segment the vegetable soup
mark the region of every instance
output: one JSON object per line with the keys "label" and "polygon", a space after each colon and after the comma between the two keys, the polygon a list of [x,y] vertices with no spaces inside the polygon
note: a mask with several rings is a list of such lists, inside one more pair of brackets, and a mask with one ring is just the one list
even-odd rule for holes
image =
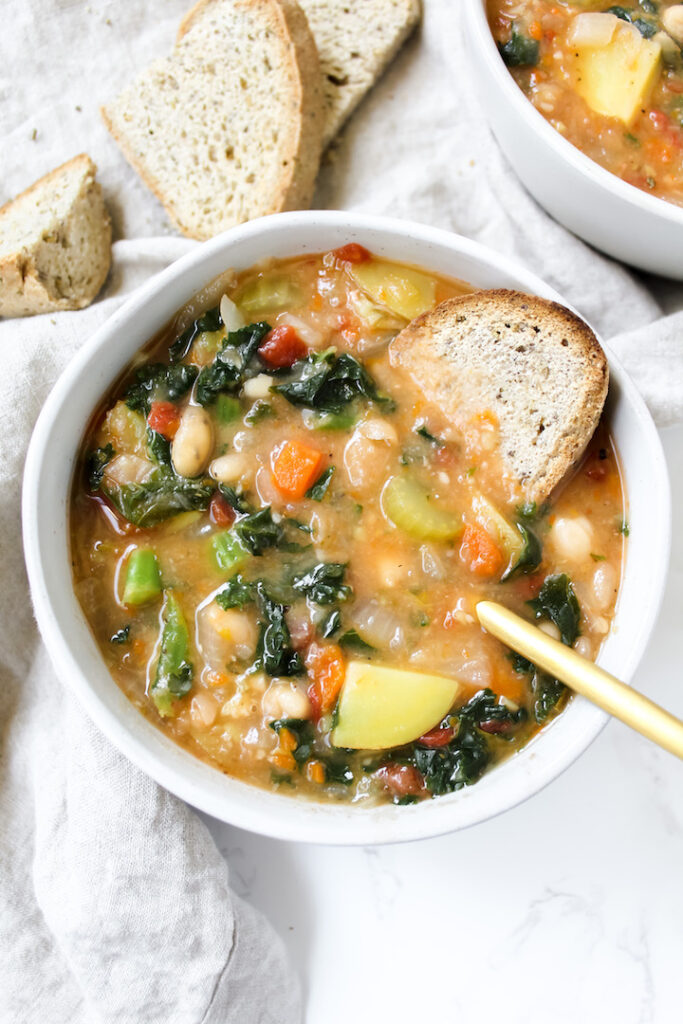
{"label": "vegetable soup", "polygon": [[493,36],[517,84],[551,125],[585,154],[627,182],[675,204],[683,205],[683,5],[651,0],[625,0],[624,4],[610,5],[603,0],[488,0],[488,14]]}
{"label": "vegetable soup", "polygon": [[460,431],[423,398],[412,379],[390,364],[388,343],[411,319],[447,298],[475,290],[469,286],[376,258],[355,243],[331,252],[272,263],[222,277],[152,342],[105,399],[87,430],[73,486],[71,532],[74,586],[112,677],[138,709],[176,742],[223,772],[257,785],[331,801],[410,803],[457,790],[512,753],[562,710],[567,698],[564,687],[485,633],[474,618],[478,599],[497,599],[592,658],[609,629],[618,587],[626,526],[617,455],[603,422],[572,476],[543,508],[523,502],[519,485],[501,470],[495,415],[478,409]]}

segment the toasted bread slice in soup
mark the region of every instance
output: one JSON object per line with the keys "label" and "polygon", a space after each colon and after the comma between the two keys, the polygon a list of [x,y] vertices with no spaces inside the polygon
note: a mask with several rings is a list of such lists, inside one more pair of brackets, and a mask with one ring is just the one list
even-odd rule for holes
{"label": "toasted bread slice in soup", "polygon": [[103,200],[100,185],[95,181],[96,167],[87,154],[81,154],[47,174],[18,196],[0,208],[0,317],[19,317],[55,311],[79,309],[90,304],[104,284],[111,262],[111,221]]}
{"label": "toasted bread slice in soup", "polygon": [[390,362],[408,372],[425,395],[463,433],[472,418],[485,413],[497,424],[500,456],[506,477],[519,483],[522,498],[542,504],[582,455],[598,423],[607,394],[608,372],[606,357],[591,329],[576,315],[554,302],[509,290],[489,290],[450,299],[415,319],[390,343]]}
{"label": "toasted bread slice in soup", "polygon": [[270,213],[308,207],[312,196],[321,153],[325,106],[318,55],[305,15],[293,0],[203,0],[188,15],[187,25],[170,56],[151,63],[128,89],[101,110],[104,120],[128,160],[163,204],[173,222],[185,235],[204,240],[247,220]]}

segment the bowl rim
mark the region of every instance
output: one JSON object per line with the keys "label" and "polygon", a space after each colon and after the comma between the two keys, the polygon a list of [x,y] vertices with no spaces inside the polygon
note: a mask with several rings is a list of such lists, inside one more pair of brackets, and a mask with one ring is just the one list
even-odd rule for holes
{"label": "bowl rim", "polygon": [[[451,232],[397,219],[343,211],[303,212],[276,214],[233,229],[192,249],[135,291],[89,339],[63,371],[45,403],[36,424],[27,455],[23,489],[23,522],[25,557],[37,621],[57,673],[99,729],[130,760],[173,794],[220,820],[273,838],[342,845],[367,845],[431,837],[474,825],[516,806],[558,777],[592,743],[610,717],[578,696],[571,704],[578,709],[562,733],[564,748],[561,754],[544,743],[541,759],[534,744],[572,713],[571,707],[514,756],[532,764],[527,781],[510,797],[496,768],[473,787],[411,807],[356,808],[348,805],[328,805],[284,796],[232,779],[224,784],[232,788],[227,797],[212,796],[216,776],[227,778],[176,744],[141,715],[117,687],[100,656],[100,667],[112,685],[112,697],[106,702],[95,691],[59,623],[58,594],[60,583],[44,572],[44,554],[54,542],[54,531],[40,514],[43,477],[49,477],[51,449],[60,433],[54,428],[75,384],[92,369],[97,356],[151,299],[173,293],[173,286],[190,270],[197,272],[219,255],[255,238],[310,232],[343,231],[345,239],[362,241],[375,234],[448,252],[449,257],[475,260],[485,270],[519,281],[526,290],[563,302],[557,292],[515,261]],[[658,542],[653,559],[649,596],[634,643],[622,646],[622,675],[629,680],[645,650],[663,595],[669,556],[671,526],[668,474],[659,436],[642,398],[606,345],[612,377],[645,436],[660,500],[655,503]],[[95,393],[91,409],[116,378],[90,387]],[[499,791],[488,803],[483,794],[495,774]],[[136,716],[134,730],[126,724],[124,706]],[[293,238],[290,251],[294,254],[307,250]],[[179,302],[165,300],[171,312],[157,326],[169,319]],[[69,448],[72,465],[85,425],[75,445]],[[317,242],[306,251],[321,251],[326,247]],[[122,368],[130,362],[134,352],[121,361]],[[205,283],[214,276],[206,271]]]}
{"label": "bowl rim", "polygon": [[487,0],[465,0],[465,11],[470,21],[471,35],[478,44],[480,54],[485,60],[497,87],[504,92],[517,113],[526,121],[531,129],[568,164],[578,173],[589,179],[593,185],[611,192],[618,198],[639,208],[644,214],[657,216],[683,228],[683,208],[664,199],[647,193],[624,180],[588,156],[551,126],[520,89],[501,57],[492,35],[486,14]]}

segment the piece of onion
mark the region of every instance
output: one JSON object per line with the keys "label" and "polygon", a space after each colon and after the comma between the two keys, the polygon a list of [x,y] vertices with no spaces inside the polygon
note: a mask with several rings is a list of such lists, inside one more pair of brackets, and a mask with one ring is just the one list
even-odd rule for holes
{"label": "piece of onion", "polygon": [[287,325],[292,326],[297,332],[306,345],[316,349],[322,346],[324,339],[322,332],[303,319],[286,311],[277,316],[276,321],[276,326]]}
{"label": "piece of onion", "polygon": [[568,42],[570,46],[598,48],[609,46],[620,20],[614,14],[599,12],[585,12],[577,15],[572,21],[567,37]]}
{"label": "piece of onion", "polygon": [[245,325],[245,320],[236,304],[224,293],[220,301],[220,315],[227,333],[237,330]]}
{"label": "piece of onion", "polygon": [[367,599],[358,602],[351,611],[350,618],[362,639],[371,645],[380,649],[389,649],[394,650],[403,645],[405,640],[404,631],[399,617],[387,606],[374,599]]}

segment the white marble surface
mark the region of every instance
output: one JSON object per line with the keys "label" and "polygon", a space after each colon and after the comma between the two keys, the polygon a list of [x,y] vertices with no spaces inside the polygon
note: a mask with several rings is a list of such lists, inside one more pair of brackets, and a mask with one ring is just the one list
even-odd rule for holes
{"label": "white marble surface", "polygon": [[[231,867],[233,886],[267,914],[286,942],[305,989],[308,1024],[346,1024],[350,1021],[408,1024],[429,1020],[475,1024],[505,1020],[506,1024],[679,1024],[683,1019],[683,765],[614,721],[577,763],[547,789],[518,808],[468,831],[400,846],[348,849],[289,844],[255,836],[210,820],[210,826]],[[658,624],[634,684],[683,717],[683,675],[680,651],[683,613],[683,427],[662,433],[673,487],[674,529],[671,572]]]}

